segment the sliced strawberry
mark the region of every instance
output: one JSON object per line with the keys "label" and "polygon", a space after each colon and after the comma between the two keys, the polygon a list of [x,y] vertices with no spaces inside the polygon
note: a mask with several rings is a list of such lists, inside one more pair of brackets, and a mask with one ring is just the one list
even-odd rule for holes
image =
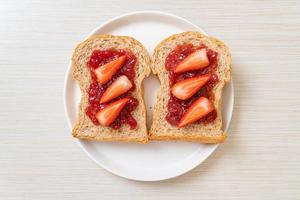
{"label": "sliced strawberry", "polygon": [[176,73],[180,73],[188,71],[196,70],[201,69],[208,66],[209,64],[209,60],[207,56],[207,53],[205,47],[194,52],[188,56],[181,62],[177,65],[174,71]]}
{"label": "sliced strawberry", "polygon": [[108,105],[103,109],[96,113],[96,118],[101,125],[105,126],[109,126],[118,116],[126,104],[129,100],[128,98],[123,98]]}
{"label": "sliced strawberry", "polygon": [[126,56],[124,55],[106,64],[101,66],[94,70],[96,76],[98,81],[100,84],[104,84],[109,81],[112,77],[124,64],[126,60]]}
{"label": "sliced strawberry", "polygon": [[194,122],[201,118],[209,113],[214,110],[214,106],[213,105],[208,99],[204,97],[201,97],[195,101],[188,109],[181,119],[178,124],[179,127],[182,127],[186,125]]}
{"label": "sliced strawberry", "polygon": [[194,95],[198,90],[208,82],[211,76],[209,75],[202,75],[204,76],[200,76],[186,79],[175,84],[171,89],[172,94],[179,99],[184,100],[188,99]]}
{"label": "sliced strawberry", "polygon": [[128,76],[123,75],[117,78],[106,90],[103,94],[100,100],[100,103],[104,103],[109,101],[125,93],[132,87],[132,83],[130,81],[127,77]]}

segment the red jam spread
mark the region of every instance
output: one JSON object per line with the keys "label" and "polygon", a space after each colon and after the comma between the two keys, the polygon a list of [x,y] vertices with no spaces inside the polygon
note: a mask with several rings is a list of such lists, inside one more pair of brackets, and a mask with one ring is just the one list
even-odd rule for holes
{"label": "red jam spread", "polygon": [[[138,101],[136,98],[132,97],[132,93],[135,89],[135,85],[134,81],[135,75],[135,65],[137,60],[134,54],[126,50],[122,50],[108,49],[106,50],[97,50],[93,51],[91,56],[87,64],[90,70],[92,79],[89,88],[87,89],[88,97],[89,104],[85,111],[87,115],[92,121],[96,125],[100,125],[96,117],[96,113],[107,106],[107,104],[112,102],[100,104],[100,99],[103,94],[108,87],[112,84],[112,82],[122,75],[126,75],[132,84],[132,88],[124,94],[111,101],[115,101],[126,97],[130,99],[126,105],[116,119],[110,126],[115,129],[119,129],[123,124],[128,124],[132,130],[137,127],[137,122],[133,117],[131,113],[138,105]],[[123,55],[126,55],[127,59],[123,67],[113,76],[111,80],[106,83],[102,85],[98,82],[93,70]]]}
{"label": "red jam spread", "polygon": [[[185,44],[183,45],[178,45],[167,57],[165,63],[165,67],[169,72],[169,76],[170,88],[176,83],[182,80],[200,75],[208,74],[212,75],[210,81],[203,86],[200,90],[189,99],[185,100],[181,100],[172,95],[170,91],[170,98],[167,106],[168,112],[166,116],[166,120],[172,125],[176,126],[184,114],[191,105],[196,100],[201,96],[207,97],[210,101],[214,101],[214,94],[212,90],[219,80],[216,70],[217,70],[217,59],[218,55],[217,52],[207,48],[204,44],[196,47],[191,44]],[[174,72],[175,67],[184,59],[192,53],[197,50],[202,48],[206,48],[208,57],[210,64],[206,67],[202,69],[193,71],[176,74]],[[217,116],[217,112],[214,110],[205,116],[196,121],[195,123],[202,123],[206,124],[214,121]]]}

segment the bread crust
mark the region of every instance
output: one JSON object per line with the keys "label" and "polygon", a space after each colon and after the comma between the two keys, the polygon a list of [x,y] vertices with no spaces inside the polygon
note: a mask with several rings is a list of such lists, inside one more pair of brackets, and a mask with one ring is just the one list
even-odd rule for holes
{"label": "bread crust", "polygon": [[[157,75],[161,83],[161,87],[159,91],[153,113],[153,122],[149,134],[150,140],[175,140],[194,141],[206,143],[220,143],[224,141],[226,137],[226,133],[223,132],[222,127],[222,118],[221,114],[222,94],[223,88],[226,83],[230,81],[231,77],[231,56],[229,48],[221,41],[215,38],[207,36],[198,32],[185,32],[172,35],[159,43],[154,50],[152,58],[152,72]],[[213,90],[215,94],[214,106],[215,106],[217,113],[217,118],[214,122],[207,124],[194,124],[181,128],[170,125],[165,119],[167,112],[167,106],[166,104],[170,96],[170,90],[169,85],[168,72],[165,68],[165,58],[178,44],[191,43],[196,46],[204,44],[209,48],[217,52],[218,52],[218,67],[217,72],[220,80]]]}
{"label": "bread crust", "polygon": [[[129,142],[148,143],[148,136],[146,124],[146,111],[143,99],[143,81],[145,77],[149,76],[151,69],[151,60],[147,51],[142,44],[133,38],[128,36],[99,35],[95,35],[78,44],[73,53],[72,60],[72,76],[78,83],[82,94],[79,109],[78,118],[72,132],[73,136],[80,139],[102,141],[112,141]],[[138,107],[132,112],[133,117],[137,120],[138,126],[135,130],[131,130],[128,125],[123,125],[120,129],[116,130],[109,127],[100,126],[95,126],[85,113],[85,110],[88,104],[88,95],[86,91],[90,84],[91,80],[90,72],[86,65],[87,62],[93,50],[97,49],[104,50],[109,48],[122,49],[127,49],[134,53],[137,58],[136,69],[136,77],[134,81],[136,85],[136,89],[132,93],[133,96],[138,99],[139,103]]]}

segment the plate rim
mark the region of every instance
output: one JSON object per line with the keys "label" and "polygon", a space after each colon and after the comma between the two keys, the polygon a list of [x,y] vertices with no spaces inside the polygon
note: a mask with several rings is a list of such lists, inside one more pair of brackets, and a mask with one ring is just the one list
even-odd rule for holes
{"label": "plate rim", "polygon": [[[113,170],[97,160],[83,145],[81,140],[76,138],[76,141],[81,148],[87,155],[93,161],[98,165],[107,171],[115,175],[131,180],[148,182],[149,181],[160,181],[169,179],[177,177],[186,173],[192,170],[203,162],[215,151],[219,144],[210,144],[210,148],[208,152],[203,156],[199,156],[199,159],[194,159],[194,162],[189,164],[189,165],[184,167],[179,170],[180,172],[173,173],[173,175],[166,175],[163,177],[155,177],[151,178],[139,177],[130,176],[126,174],[123,174]],[[180,20],[185,23],[193,27],[204,34],[207,35],[204,30],[186,19],[171,13],[153,10],[146,10],[142,11],[137,11],[125,13],[109,19],[92,30],[84,39],[84,40],[97,33],[98,30],[109,24],[122,18],[137,15],[141,15],[146,14],[162,15],[165,17],[169,17],[177,19],[175,20]],[[64,111],[68,126],[71,131],[72,129],[72,124],[70,119],[68,110],[67,105],[67,87],[69,84],[69,79],[72,78],[70,72],[71,74],[71,59],[68,66],[68,67],[65,73],[64,81],[63,96],[63,101]],[[228,127],[223,131],[227,132],[229,128],[231,123],[234,106],[234,88],[233,77],[230,78],[231,86],[230,90],[232,91],[232,108],[228,114],[229,118]],[[200,148],[191,154],[199,154]]]}

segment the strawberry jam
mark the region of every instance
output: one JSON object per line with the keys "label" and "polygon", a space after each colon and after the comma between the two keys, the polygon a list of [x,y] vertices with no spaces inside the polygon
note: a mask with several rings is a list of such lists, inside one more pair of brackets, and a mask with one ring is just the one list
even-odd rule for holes
{"label": "strawberry jam", "polygon": [[[133,117],[131,113],[138,105],[138,100],[132,96],[132,92],[134,91],[135,87],[134,79],[135,77],[135,65],[137,60],[134,54],[126,50],[122,50],[109,49],[105,50],[97,50],[93,51],[91,56],[87,64],[90,70],[91,74],[91,82],[89,88],[87,89],[88,97],[89,104],[85,111],[87,115],[92,121],[96,125],[100,125],[96,117],[96,113],[107,106],[110,103],[125,97],[129,98],[128,102],[116,119],[110,126],[115,129],[119,129],[123,124],[128,124],[132,130],[137,127],[137,122]],[[113,76],[111,80],[106,83],[102,85],[98,83],[97,78],[93,71],[95,69],[123,55],[127,56],[126,62],[118,72]],[[100,99],[103,94],[108,87],[121,75],[126,75],[129,80],[131,80],[132,88],[124,94],[106,103],[100,104]]]}
{"label": "strawberry jam", "polygon": [[[169,73],[169,82],[171,87],[176,83],[185,79],[190,78],[201,75],[207,74],[211,74],[211,79],[195,94],[190,98],[186,100],[181,100],[177,98],[170,92],[170,98],[167,105],[168,112],[166,116],[166,120],[172,125],[176,126],[179,122],[182,117],[189,107],[201,96],[206,97],[212,101],[214,100],[214,95],[212,90],[219,80],[217,73],[217,59],[218,55],[217,52],[207,48],[204,44],[196,47],[191,44],[182,44],[184,45],[179,45],[166,57],[165,66]],[[188,56],[192,53],[202,48],[206,48],[208,57],[210,64],[206,67],[202,69],[176,74],[174,71],[175,67]],[[206,124],[214,121],[217,117],[217,113],[214,109],[213,111],[196,121],[195,123],[202,123]]]}

